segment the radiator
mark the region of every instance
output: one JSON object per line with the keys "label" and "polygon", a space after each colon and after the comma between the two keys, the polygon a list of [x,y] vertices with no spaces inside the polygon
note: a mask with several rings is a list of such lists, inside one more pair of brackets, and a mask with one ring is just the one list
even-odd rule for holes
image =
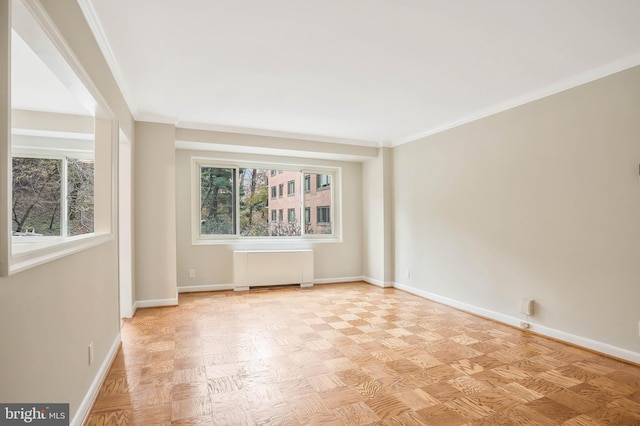
{"label": "radiator", "polygon": [[283,250],[279,251],[265,250],[257,251],[234,251],[234,291],[247,290],[251,287],[290,284],[298,284],[302,287],[309,287],[313,285],[313,250]]}

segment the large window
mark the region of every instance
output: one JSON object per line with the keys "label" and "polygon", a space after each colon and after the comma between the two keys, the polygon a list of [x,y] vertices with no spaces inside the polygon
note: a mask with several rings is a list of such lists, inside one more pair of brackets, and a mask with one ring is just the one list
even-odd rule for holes
{"label": "large window", "polygon": [[[336,175],[336,171],[328,170],[321,173],[271,168],[227,166],[194,158],[194,169],[197,173],[199,185],[198,215],[193,219],[199,224],[198,232],[194,237],[196,241],[215,240],[224,240],[251,237],[285,237],[298,238],[308,236],[318,238],[335,238],[333,210],[334,202],[334,192],[331,184]],[[294,191],[298,185],[309,189],[302,193]],[[286,186],[287,196],[282,195]]]}

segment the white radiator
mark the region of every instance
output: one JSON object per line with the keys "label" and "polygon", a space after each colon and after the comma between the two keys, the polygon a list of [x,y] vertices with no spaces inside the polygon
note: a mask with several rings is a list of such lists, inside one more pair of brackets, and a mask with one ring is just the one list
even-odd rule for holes
{"label": "white radiator", "polygon": [[248,290],[250,287],[289,284],[298,284],[302,287],[309,287],[313,285],[313,250],[284,250],[278,251],[263,250],[259,251],[234,251],[234,291]]}

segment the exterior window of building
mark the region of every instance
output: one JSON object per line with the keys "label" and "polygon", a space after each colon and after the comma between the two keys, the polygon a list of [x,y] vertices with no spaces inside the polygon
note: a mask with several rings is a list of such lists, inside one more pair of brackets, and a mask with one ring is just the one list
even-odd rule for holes
{"label": "exterior window of building", "polygon": [[326,206],[322,206],[317,208],[317,223],[320,224],[325,224],[330,223],[331,219],[330,218],[330,207]]}
{"label": "exterior window of building", "polygon": [[[320,174],[290,170],[281,171],[264,168],[227,167],[225,162],[217,163],[199,163],[199,159],[194,159],[193,164],[197,166],[200,174],[199,185],[198,215],[194,217],[193,232],[194,240],[199,244],[207,240],[218,240],[239,239],[243,237],[292,237],[335,238],[332,207],[334,202],[333,183],[334,175],[329,173]],[[296,182],[302,184],[308,191],[296,191]],[[316,190],[316,184],[319,180],[324,187],[320,190]]]}
{"label": "exterior window of building", "polygon": [[[83,160],[66,157],[59,159],[12,157],[12,236],[77,236],[94,232],[94,160]],[[66,184],[62,183],[66,178]]]}
{"label": "exterior window of building", "polygon": [[324,189],[329,187],[331,182],[331,176],[326,174],[317,174],[317,188],[320,189]]}
{"label": "exterior window of building", "polygon": [[304,192],[306,193],[310,192],[311,186],[311,175],[307,174],[305,174],[304,177]]}

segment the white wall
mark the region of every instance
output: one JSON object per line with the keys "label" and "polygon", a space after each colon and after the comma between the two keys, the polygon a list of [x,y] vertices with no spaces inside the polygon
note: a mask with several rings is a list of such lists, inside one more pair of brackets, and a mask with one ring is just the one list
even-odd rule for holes
{"label": "white wall", "polygon": [[[352,162],[305,159],[298,158],[183,150],[177,150],[176,155],[177,247],[177,264],[178,283],[181,288],[197,286],[228,285],[233,284],[233,250],[260,249],[291,249],[312,248],[314,252],[314,279],[325,280],[352,278],[359,279],[362,275],[362,228],[361,224],[362,210],[362,172],[360,163]],[[254,161],[338,167],[342,167],[342,225],[343,239],[341,243],[331,242],[272,242],[268,243],[240,242],[231,244],[201,245],[194,246],[191,242],[191,156],[244,161]],[[189,269],[196,269],[196,278],[189,278],[188,273]]]}
{"label": "white wall", "polygon": [[513,318],[523,318],[519,312],[519,300],[524,297],[535,298],[539,309],[531,322],[547,329],[608,344],[640,360],[640,338],[637,333],[640,316],[640,179],[637,172],[640,159],[640,68],[636,67],[594,82],[488,118],[399,147],[394,150],[395,236],[396,282],[406,286]]}
{"label": "white wall", "polygon": [[136,261],[135,276],[135,292],[138,306],[157,306],[177,303],[176,292],[176,214],[175,129],[174,125],[143,122],[136,122],[136,140],[134,157],[135,213],[135,257]]}

